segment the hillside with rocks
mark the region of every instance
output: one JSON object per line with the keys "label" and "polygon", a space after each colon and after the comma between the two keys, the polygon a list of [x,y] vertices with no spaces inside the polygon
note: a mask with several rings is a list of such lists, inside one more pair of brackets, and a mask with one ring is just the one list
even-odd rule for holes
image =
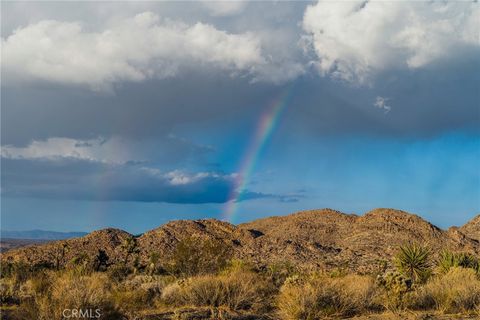
{"label": "hillside with rocks", "polygon": [[198,220],[179,220],[168,223],[137,237],[119,229],[106,229],[93,232],[83,237],[30,246],[11,250],[2,254],[2,260],[21,261],[31,265],[47,265],[55,267],[62,267],[73,261],[85,259],[90,261],[97,260],[100,256],[105,267],[125,262],[142,266],[146,266],[152,253],[158,254],[160,263],[167,261],[172,256],[178,243],[184,240],[193,238],[200,242],[205,240],[220,244],[231,252],[233,257],[252,262],[259,267],[280,262],[287,262],[302,268],[330,270],[336,268],[342,268],[361,273],[372,272],[388,263],[400,245],[410,242],[424,243],[439,253],[443,249],[480,254],[479,215],[462,227],[442,230],[416,215],[394,209],[376,209],[360,216],[327,209],[297,212],[291,215],[265,218],[236,226],[232,224],[214,219]]}
{"label": "hillside with rocks", "polygon": [[480,215],[478,215],[472,219],[467,223],[459,229],[460,232],[473,239],[480,241]]}

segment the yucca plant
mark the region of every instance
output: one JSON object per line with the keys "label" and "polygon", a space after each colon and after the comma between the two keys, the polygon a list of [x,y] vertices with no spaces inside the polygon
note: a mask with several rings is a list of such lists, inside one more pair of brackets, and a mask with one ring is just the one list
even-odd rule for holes
{"label": "yucca plant", "polygon": [[425,281],[429,277],[431,273],[430,264],[430,249],[424,246],[414,243],[410,243],[400,247],[398,252],[395,258],[395,263],[397,270],[407,277],[411,279],[415,283],[420,283]]}

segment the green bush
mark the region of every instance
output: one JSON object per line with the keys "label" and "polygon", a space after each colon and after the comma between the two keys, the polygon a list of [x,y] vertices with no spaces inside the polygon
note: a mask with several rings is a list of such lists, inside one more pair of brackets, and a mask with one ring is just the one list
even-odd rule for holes
{"label": "green bush", "polygon": [[452,268],[460,267],[473,269],[477,274],[480,274],[480,262],[478,258],[471,254],[467,253],[457,253],[445,250],[440,255],[438,262],[438,268],[440,272],[445,274]]}

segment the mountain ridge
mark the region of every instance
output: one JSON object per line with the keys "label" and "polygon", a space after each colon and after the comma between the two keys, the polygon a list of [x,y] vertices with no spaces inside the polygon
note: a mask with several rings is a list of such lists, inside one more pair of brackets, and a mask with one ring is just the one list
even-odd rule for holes
{"label": "mountain ridge", "polygon": [[[66,264],[80,254],[87,256],[92,260],[101,250],[108,256],[109,264],[126,263],[136,263],[140,265],[148,265],[149,257],[156,252],[164,262],[173,254],[178,243],[190,238],[210,241],[221,244],[232,253],[232,257],[250,261],[260,267],[279,262],[287,262],[302,268],[329,269],[346,267],[356,272],[371,272],[385,261],[389,261],[400,245],[410,241],[429,245],[436,253],[444,249],[469,252],[480,256],[480,239],[479,216],[474,218],[462,227],[445,230],[439,228],[417,215],[396,209],[378,208],[361,215],[347,214],[331,209],[310,210],[297,212],[289,215],[268,217],[237,225],[215,219],[183,220],[171,221],[136,237],[126,231],[110,228],[95,231],[83,237],[14,249],[3,254],[2,258],[34,264]],[[126,252],[125,245],[129,241],[135,243],[135,258]]]}
{"label": "mountain ridge", "polygon": [[72,231],[68,232],[50,231],[48,230],[34,229],[32,230],[23,230],[19,231],[11,230],[1,230],[0,233],[1,238],[16,239],[25,239],[48,240],[60,240],[78,237],[84,236],[88,234],[87,232]]}

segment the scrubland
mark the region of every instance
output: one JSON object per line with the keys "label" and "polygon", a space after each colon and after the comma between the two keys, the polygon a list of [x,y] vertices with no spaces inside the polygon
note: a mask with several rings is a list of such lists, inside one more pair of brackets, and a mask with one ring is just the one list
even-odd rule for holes
{"label": "scrubland", "polygon": [[40,320],[63,319],[63,309],[89,309],[102,311],[100,319],[268,319],[291,320],[336,319],[363,317],[358,319],[447,319],[457,317],[464,319],[475,319],[480,317],[480,263],[478,257],[466,253],[445,251],[439,253],[417,244],[410,243],[400,247],[392,263],[394,267],[369,274],[354,274],[342,269],[328,271],[312,270],[306,271],[283,261],[259,268],[248,261],[233,259],[222,248],[206,244],[198,246],[198,242],[190,239],[180,244],[175,252],[167,259],[152,255],[150,265],[144,269],[125,265],[100,266],[98,261],[79,260],[70,262],[65,268],[33,267],[17,262],[2,262],[0,289],[3,319],[36,319]]}

